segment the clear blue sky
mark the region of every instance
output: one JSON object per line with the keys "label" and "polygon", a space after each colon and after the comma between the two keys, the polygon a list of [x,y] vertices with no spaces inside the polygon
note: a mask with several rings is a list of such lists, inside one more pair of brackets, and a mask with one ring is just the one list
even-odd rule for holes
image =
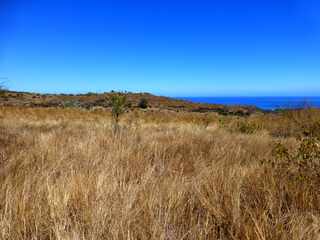
{"label": "clear blue sky", "polygon": [[198,0],[134,0],[100,0],[0,0],[0,76],[8,78],[7,86],[14,90],[45,92],[82,92],[95,91],[100,92],[112,90],[145,91],[163,95],[176,96],[256,96],[291,95],[320,96],[320,3],[316,0],[214,0],[210,1]]}

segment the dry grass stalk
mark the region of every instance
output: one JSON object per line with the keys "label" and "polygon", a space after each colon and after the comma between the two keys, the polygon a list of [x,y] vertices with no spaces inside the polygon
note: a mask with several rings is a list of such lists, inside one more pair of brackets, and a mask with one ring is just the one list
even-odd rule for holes
{"label": "dry grass stalk", "polygon": [[[264,165],[265,159],[272,159],[272,146],[276,140],[264,132],[258,132],[251,135],[231,132],[217,126],[205,128],[201,125],[201,121],[190,121],[191,116],[195,119],[200,119],[199,115],[178,116],[173,114],[173,121],[165,123],[151,121],[149,116],[140,119],[135,125],[124,122],[127,126],[116,139],[113,135],[110,113],[98,112],[86,112],[75,110],[1,108],[2,117],[0,131],[0,239],[138,239],[142,240],[153,239],[173,240],[188,239],[319,239],[320,229],[320,195],[318,189],[307,182],[292,184],[288,178],[279,176],[270,165]],[[298,141],[289,137],[281,141],[290,149],[294,149]]]}

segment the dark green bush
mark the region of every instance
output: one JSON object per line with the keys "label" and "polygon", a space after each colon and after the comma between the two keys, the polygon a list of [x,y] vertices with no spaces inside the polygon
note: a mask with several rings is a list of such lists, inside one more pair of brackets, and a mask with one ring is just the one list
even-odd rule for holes
{"label": "dark green bush", "polygon": [[97,93],[93,92],[89,92],[84,95],[88,96],[92,96],[99,95]]}
{"label": "dark green bush", "polygon": [[144,109],[148,108],[148,100],[145,98],[141,98],[138,104],[138,107]]}

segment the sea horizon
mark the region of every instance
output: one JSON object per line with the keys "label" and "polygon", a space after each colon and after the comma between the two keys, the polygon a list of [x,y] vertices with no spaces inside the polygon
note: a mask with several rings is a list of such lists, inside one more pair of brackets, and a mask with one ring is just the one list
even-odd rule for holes
{"label": "sea horizon", "polygon": [[320,108],[320,96],[255,96],[257,97],[251,96],[240,96],[236,97],[230,96],[224,97],[220,96],[216,97],[178,97],[175,99],[187,100],[196,103],[219,104],[230,106],[234,105],[247,106],[251,106],[256,107],[263,110],[291,109],[310,107]]}

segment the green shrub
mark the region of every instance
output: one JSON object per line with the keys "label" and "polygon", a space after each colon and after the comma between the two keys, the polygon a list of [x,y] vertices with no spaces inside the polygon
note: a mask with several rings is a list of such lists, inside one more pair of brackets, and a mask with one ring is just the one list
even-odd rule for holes
{"label": "green shrub", "polygon": [[274,159],[268,162],[274,169],[274,173],[279,175],[279,177],[289,177],[291,181],[307,181],[311,184],[316,184],[320,183],[320,142],[318,138],[309,137],[301,140],[299,146],[295,151],[291,152],[281,143],[277,143],[274,147],[272,153]]}
{"label": "green shrub", "polygon": [[289,151],[284,145],[280,143],[276,143],[272,150],[272,155],[277,159],[283,160],[287,160],[291,158],[290,157]]}
{"label": "green shrub", "polygon": [[250,122],[247,120],[240,120],[236,122],[234,129],[237,133],[238,132],[245,134],[253,134],[262,129],[258,124]]}
{"label": "green shrub", "polygon": [[148,108],[148,100],[145,98],[141,98],[138,104],[138,107],[144,109]]}
{"label": "green shrub", "polygon": [[93,92],[89,92],[84,95],[89,96],[94,96],[98,94],[94,92]]}
{"label": "green shrub", "polygon": [[303,125],[302,127],[303,135],[307,137],[318,138],[319,140],[320,136],[320,121],[318,121],[313,123],[306,125],[308,124]]}
{"label": "green shrub", "polygon": [[82,105],[77,101],[66,101],[63,103],[63,107],[66,108],[78,108]]}
{"label": "green shrub", "polygon": [[118,94],[112,94],[109,100],[112,108],[112,117],[115,124],[118,124],[120,116],[125,112],[126,106],[126,95],[120,93]]}

